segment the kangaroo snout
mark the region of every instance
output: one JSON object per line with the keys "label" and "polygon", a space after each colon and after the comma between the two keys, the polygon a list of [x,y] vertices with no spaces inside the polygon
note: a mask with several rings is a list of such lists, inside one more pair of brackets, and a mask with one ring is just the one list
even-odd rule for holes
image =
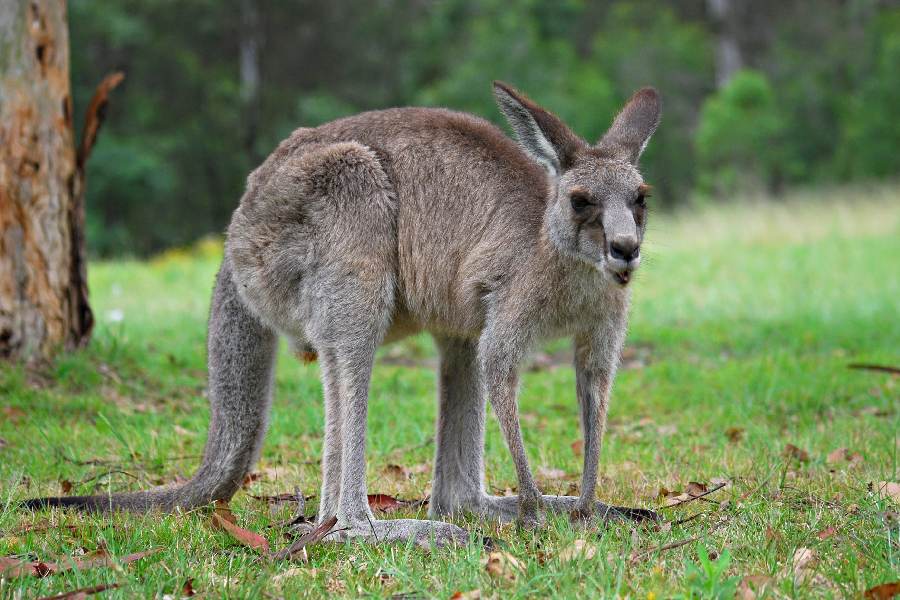
{"label": "kangaroo snout", "polygon": [[620,236],[610,240],[608,247],[608,264],[611,271],[618,282],[623,285],[627,284],[630,280],[632,272],[640,265],[640,244],[636,238],[632,236]]}

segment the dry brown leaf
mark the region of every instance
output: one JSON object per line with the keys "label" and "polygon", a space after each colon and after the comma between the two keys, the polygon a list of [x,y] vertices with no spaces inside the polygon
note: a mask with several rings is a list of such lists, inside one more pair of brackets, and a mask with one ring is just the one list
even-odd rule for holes
{"label": "dry brown leaf", "polygon": [[[241,528],[234,522],[222,511],[217,508],[212,517],[212,523],[214,527],[223,529],[239,542],[244,545],[259,551],[263,554],[269,554],[270,548],[268,541],[263,537],[251,531]],[[229,510],[228,513],[233,519],[234,515]]]}
{"label": "dry brown leaf", "polygon": [[660,436],[664,437],[673,435],[677,433],[677,426],[672,424],[665,425],[657,427],[657,432]]}
{"label": "dry brown leaf", "polygon": [[426,473],[430,471],[430,467],[426,462],[408,467],[396,464],[390,464],[385,467],[384,471],[388,474],[398,478],[409,478],[413,475]]}
{"label": "dry brown leaf", "polygon": [[332,516],[321,523],[311,530],[297,538],[290,546],[277,552],[274,556],[275,560],[292,559],[297,559],[303,562],[308,562],[307,547],[317,543],[330,533],[337,523],[337,516]]}
{"label": "dry brown leaf", "polygon": [[480,589],[476,589],[465,592],[457,591],[450,596],[450,600],[480,600],[482,597],[482,593]]}
{"label": "dry brown leaf", "polygon": [[409,505],[408,501],[401,500],[389,495],[388,494],[377,494],[369,494],[367,497],[370,508],[386,513],[390,512]]}
{"label": "dry brown leaf", "polygon": [[583,539],[576,539],[573,543],[562,550],[559,555],[559,559],[563,562],[571,561],[576,559],[589,560],[593,558],[597,552],[597,548],[594,544],[590,543]]}
{"label": "dry brown leaf", "polygon": [[514,581],[518,575],[523,571],[523,565],[519,560],[509,553],[501,551],[495,551],[490,553],[482,559],[482,564],[489,575],[495,578],[502,579],[509,581]]}
{"label": "dry brown leaf", "polygon": [[248,488],[253,483],[258,480],[263,476],[257,472],[252,472],[245,475],[245,476],[242,482],[242,488]]}
{"label": "dry brown leaf", "polygon": [[308,569],[300,567],[293,567],[277,575],[272,578],[272,583],[278,586],[285,582],[287,580],[302,574],[306,574],[315,577],[317,573],[316,569]]}
{"label": "dry brown leaf", "polygon": [[576,456],[582,456],[584,452],[584,439],[579,439],[571,443],[571,447],[573,452]]}
{"label": "dry brown leaf", "polygon": [[215,504],[214,514],[227,521],[233,524],[237,525],[237,519],[231,510],[227,501],[217,500]]}
{"label": "dry brown leaf", "polygon": [[51,596],[45,596],[38,599],[39,600],[81,600],[90,595],[96,594],[107,590],[119,588],[119,584],[115,583],[110,584],[102,584],[78,589]]}
{"label": "dry brown leaf", "polygon": [[185,582],[182,587],[182,597],[190,597],[196,595],[196,592],[193,586],[194,578],[188,578]]}
{"label": "dry brown leaf", "polygon": [[70,480],[65,479],[60,481],[60,487],[62,494],[67,495],[71,493],[73,489],[74,485]]}
{"label": "dry brown leaf", "polygon": [[0,411],[6,418],[9,423],[14,424],[18,423],[20,420],[26,416],[26,414],[24,410],[20,408],[6,405]]}
{"label": "dry brown leaf", "polygon": [[792,459],[801,462],[808,462],[809,458],[809,455],[807,451],[792,444],[787,443],[783,451],[783,456],[788,459]]}
{"label": "dry brown leaf", "polygon": [[900,596],[900,581],[895,581],[878,585],[869,589],[864,592],[864,598],[867,600],[889,600],[897,596]]}
{"label": "dry brown leaf", "polygon": [[826,460],[827,464],[836,464],[841,463],[849,459],[850,453],[847,448],[838,448],[827,455]]}
{"label": "dry brown leaf", "polygon": [[763,575],[753,575],[744,577],[739,585],[736,595],[736,600],[753,600],[764,595],[765,587],[772,581],[771,577]]}
{"label": "dry brown leaf", "polygon": [[726,436],[732,443],[736,443],[742,440],[743,436],[744,438],[745,429],[740,427],[729,427],[724,432]]}
{"label": "dry brown leaf", "polygon": [[690,481],[685,489],[685,493],[691,496],[700,496],[708,491],[708,487],[705,483]]}
{"label": "dry brown leaf", "polygon": [[793,573],[795,577],[803,578],[809,575],[811,570],[815,567],[817,558],[815,551],[809,548],[803,547],[799,547],[794,552],[791,563]]}
{"label": "dry brown leaf", "polygon": [[817,538],[820,540],[825,540],[836,535],[837,531],[836,527],[829,527],[823,530],[822,530],[817,533]]}
{"label": "dry brown leaf", "polygon": [[566,472],[560,469],[549,468],[541,466],[537,470],[538,476],[544,479],[550,480],[554,480],[565,479],[567,476]]}
{"label": "dry brown leaf", "polygon": [[113,566],[117,564],[127,564],[159,552],[159,548],[128,555],[114,559],[108,555],[103,548],[83,557],[64,557],[61,562],[26,561],[9,557],[0,557],[0,575],[7,577],[14,577],[31,576],[40,578],[60,572],[72,569],[86,570],[99,567]]}
{"label": "dry brown leaf", "polygon": [[900,504],[900,483],[894,482],[881,481],[876,484],[876,490],[880,498],[890,499],[895,503]]}

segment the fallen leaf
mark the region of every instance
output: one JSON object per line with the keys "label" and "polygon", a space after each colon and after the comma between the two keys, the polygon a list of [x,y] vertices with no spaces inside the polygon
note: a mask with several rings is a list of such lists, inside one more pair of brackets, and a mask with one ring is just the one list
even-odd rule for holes
{"label": "fallen leaf", "polygon": [[552,480],[565,479],[567,476],[566,472],[560,469],[549,468],[541,466],[537,470],[538,476],[548,480]]}
{"label": "fallen leaf", "polygon": [[466,592],[456,591],[451,595],[450,600],[480,600],[482,597],[482,593],[480,589],[476,589]]}
{"label": "fallen leaf", "polygon": [[594,544],[590,543],[583,539],[576,539],[573,543],[562,550],[559,555],[559,559],[564,562],[568,562],[576,559],[589,560],[593,558],[597,552],[597,548]]}
{"label": "fallen leaf", "polygon": [[772,578],[764,575],[753,575],[742,578],[735,596],[738,600],[754,600],[764,595],[765,587],[771,582]]}
{"label": "fallen leaf", "polygon": [[836,535],[837,531],[836,527],[829,527],[817,533],[817,538],[820,540],[825,540]]}
{"label": "fallen leaf", "polygon": [[307,569],[300,567],[293,567],[281,573],[280,573],[272,578],[272,583],[276,585],[281,585],[285,581],[299,575],[306,574],[315,577],[317,573],[316,569]]}
{"label": "fallen leaf", "polygon": [[401,500],[386,494],[369,494],[367,497],[370,508],[386,513],[391,512],[400,508],[407,506],[410,502]]}
{"label": "fallen leaf", "polygon": [[[270,550],[268,541],[263,537],[251,531],[241,528],[224,513],[217,508],[212,517],[212,523],[214,527],[223,529],[239,542],[244,545],[259,551],[263,554],[268,554]],[[234,516],[229,509],[228,513],[233,518]]]}
{"label": "fallen leaf", "polygon": [[900,483],[894,482],[881,481],[877,483],[877,492],[879,497],[889,499],[896,503],[900,504]]}
{"label": "fallen leaf", "polygon": [[262,470],[262,474],[267,480],[274,481],[282,480],[287,478],[288,470],[284,467],[267,467]]}
{"label": "fallen leaf", "polygon": [[571,443],[571,447],[573,452],[576,456],[582,456],[584,452],[584,439],[579,439]]}
{"label": "fallen leaf", "polygon": [[115,559],[110,556],[102,549],[85,557],[64,557],[61,562],[28,561],[6,557],[0,557],[0,575],[11,577],[31,576],[41,578],[56,573],[76,568],[80,570],[87,570],[92,568],[110,566],[117,564],[128,564],[160,551],[160,549],[153,549],[120,557]]}
{"label": "fallen leaf", "polygon": [[262,475],[257,472],[252,472],[245,475],[245,476],[242,482],[242,488],[246,488],[256,481],[261,479]]}
{"label": "fallen leaf", "polygon": [[214,513],[215,515],[236,525],[238,520],[231,510],[227,501],[217,500],[215,504]]}
{"label": "fallen leaf", "polygon": [[864,598],[868,600],[889,600],[899,595],[900,595],[900,581],[896,581],[878,585],[869,589],[864,592]]}
{"label": "fallen leaf", "polygon": [[783,456],[786,458],[796,460],[800,462],[808,462],[809,458],[808,452],[790,443],[785,446],[783,452]]}
{"label": "fallen leaf", "polygon": [[6,405],[0,411],[7,419],[9,423],[13,424],[17,423],[26,415],[25,411],[20,408]]}
{"label": "fallen leaf", "polygon": [[182,587],[182,597],[190,597],[196,595],[196,592],[193,586],[193,578],[188,578],[185,582]]}
{"label": "fallen leaf", "polygon": [[511,554],[501,551],[489,552],[488,556],[482,559],[482,564],[488,574],[492,577],[509,581],[514,581],[519,573],[523,572],[523,566],[521,562]]}
{"label": "fallen leaf", "polygon": [[195,432],[189,430],[185,428],[178,425],[174,425],[173,430],[177,435],[191,437],[195,435]]}
{"label": "fallen leaf", "polygon": [[427,463],[424,463],[406,467],[396,464],[389,464],[384,469],[387,474],[400,478],[409,478],[413,475],[426,473],[430,471],[430,467]]}
{"label": "fallen leaf", "polygon": [[78,589],[51,596],[45,596],[38,599],[39,600],[80,600],[87,597],[89,595],[96,594],[107,590],[119,588],[119,584],[115,583],[110,584],[102,584]]}
{"label": "fallen leaf", "polygon": [[73,489],[73,483],[69,480],[65,479],[60,481],[60,487],[62,494],[67,495],[71,493]]}
{"label": "fallen leaf", "polygon": [[838,448],[827,455],[826,460],[827,464],[835,464],[843,462],[849,459],[850,452],[847,448]]}
{"label": "fallen leaf", "polygon": [[814,550],[804,547],[799,547],[794,552],[791,563],[794,576],[802,579],[809,575],[816,563],[816,554]]}
{"label": "fallen leaf", "polygon": [[337,518],[332,516],[310,531],[302,535],[298,538],[288,547],[277,552],[274,556],[275,560],[292,559],[298,559],[304,562],[308,562],[308,557],[306,547],[317,543],[330,533],[337,523]]}
{"label": "fallen leaf", "polygon": [[732,443],[736,443],[742,440],[743,436],[744,438],[745,429],[740,427],[729,427],[724,432],[726,436]]}
{"label": "fallen leaf", "polygon": [[709,487],[704,483],[691,481],[688,484],[685,491],[688,495],[697,497],[707,492]]}

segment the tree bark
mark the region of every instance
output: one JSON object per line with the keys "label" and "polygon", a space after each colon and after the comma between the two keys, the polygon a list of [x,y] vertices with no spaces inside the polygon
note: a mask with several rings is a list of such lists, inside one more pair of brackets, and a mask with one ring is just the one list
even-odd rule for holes
{"label": "tree bark", "polygon": [[88,303],[84,243],[84,164],[95,139],[109,90],[121,80],[121,73],[106,78],[90,106],[81,148],[76,150],[73,128],[69,73],[68,34],[65,0],[3,0],[0,4],[0,357],[19,359],[46,358],[58,349],[83,346],[89,339],[94,320]]}
{"label": "tree bark", "polygon": [[734,0],[707,0],[708,10],[712,18],[717,38],[716,61],[716,85],[720,88],[727,84],[736,72],[744,66],[744,62],[738,37],[740,25]]}

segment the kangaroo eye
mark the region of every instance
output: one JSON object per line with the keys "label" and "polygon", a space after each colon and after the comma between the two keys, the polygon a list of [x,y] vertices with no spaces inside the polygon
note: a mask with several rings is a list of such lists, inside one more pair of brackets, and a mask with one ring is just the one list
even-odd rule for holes
{"label": "kangaroo eye", "polygon": [[586,210],[592,203],[589,197],[585,194],[580,192],[575,192],[570,197],[571,206],[576,213],[580,213]]}
{"label": "kangaroo eye", "polygon": [[646,202],[645,195],[641,194],[636,198],[635,202],[636,206],[643,208],[646,207]]}

